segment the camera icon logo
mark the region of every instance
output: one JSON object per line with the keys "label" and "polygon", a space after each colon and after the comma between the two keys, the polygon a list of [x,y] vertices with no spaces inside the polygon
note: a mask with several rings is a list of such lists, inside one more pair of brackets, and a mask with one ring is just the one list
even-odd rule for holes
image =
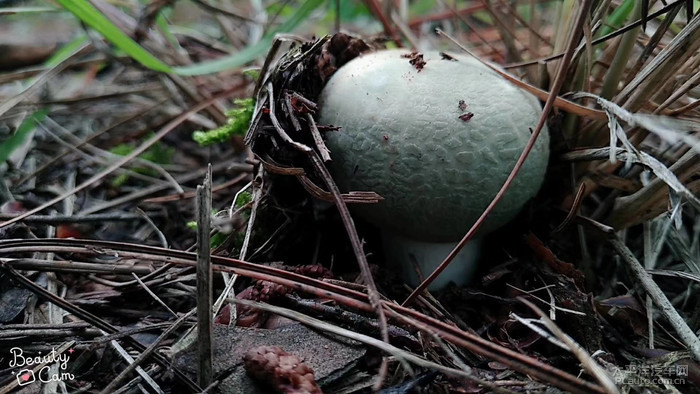
{"label": "camera icon logo", "polygon": [[22,386],[30,384],[36,381],[35,376],[33,371],[28,369],[23,369],[18,372],[16,376],[19,386]]}

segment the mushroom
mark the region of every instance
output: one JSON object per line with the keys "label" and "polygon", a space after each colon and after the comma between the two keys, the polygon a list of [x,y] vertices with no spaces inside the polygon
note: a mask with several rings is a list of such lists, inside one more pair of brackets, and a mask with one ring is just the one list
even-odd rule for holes
{"label": "mushroom", "polygon": [[[354,213],[380,228],[385,255],[388,261],[398,266],[407,282],[414,286],[421,282],[417,270],[425,278],[437,267],[481,214],[504,183],[531,135],[541,113],[540,104],[534,96],[518,88],[472,57],[446,55],[437,52],[411,53],[404,50],[387,50],[363,54],[343,66],[332,76],[321,93],[319,123],[341,127],[326,133],[326,144],[331,153],[333,175],[342,191],[359,190],[376,192],[385,199],[380,203],[354,206]],[[500,227],[516,216],[526,202],[536,194],[544,178],[549,154],[549,135],[544,129],[527,160],[510,188],[476,235],[480,237]],[[433,290],[441,288],[451,281],[461,285],[468,283],[474,270],[478,255],[479,239],[473,239],[460,253],[452,263],[429,287]]]}

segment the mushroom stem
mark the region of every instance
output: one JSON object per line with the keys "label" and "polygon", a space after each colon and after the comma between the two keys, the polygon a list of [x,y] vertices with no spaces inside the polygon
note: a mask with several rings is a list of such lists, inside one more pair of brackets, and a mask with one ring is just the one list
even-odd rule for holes
{"label": "mushroom stem", "polygon": [[[428,242],[420,241],[383,231],[382,235],[384,251],[387,261],[399,270],[403,279],[411,286],[418,286],[424,278],[430,275],[454,248],[458,242]],[[428,289],[432,291],[444,288],[450,281],[460,286],[468,284],[476,268],[481,243],[481,239],[472,239],[459,253],[452,262],[430,285]],[[419,278],[418,271],[422,274]]]}

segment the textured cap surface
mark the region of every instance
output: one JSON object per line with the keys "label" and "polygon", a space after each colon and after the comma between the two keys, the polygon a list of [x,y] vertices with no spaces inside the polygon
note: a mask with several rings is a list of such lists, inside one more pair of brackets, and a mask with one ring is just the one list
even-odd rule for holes
{"label": "textured cap surface", "polygon": [[[342,191],[375,191],[386,199],[379,204],[355,206],[355,211],[380,228],[413,238],[429,241],[453,241],[459,239],[482,213],[507,178],[535,127],[542,109],[535,97],[519,89],[476,60],[466,56],[454,56],[454,60],[445,59],[437,52],[424,53],[424,63],[411,61],[409,52],[404,50],[388,50],[362,55],[339,69],[324,88],[320,100],[320,124],[340,126],[340,130],[326,133],[327,145],[331,152],[333,173]],[[493,230],[513,218],[527,201],[536,194],[543,180],[547,165],[549,137],[545,128],[511,188],[484,225],[481,234]]]}

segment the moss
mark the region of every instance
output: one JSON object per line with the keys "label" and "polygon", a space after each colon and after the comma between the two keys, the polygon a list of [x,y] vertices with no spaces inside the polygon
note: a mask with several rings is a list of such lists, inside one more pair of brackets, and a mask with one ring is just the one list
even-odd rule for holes
{"label": "moss", "polygon": [[192,136],[193,140],[202,146],[206,146],[227,141],[232,137],[237,135],[242,136],[246,133],[251,122],[255,106],[255,100],[251,98],[245,99],[236,99],[234,102],[237,107],[227,111],[226,115],[228,119],[226,124],[218,128],[207,131],[195,131]]}

